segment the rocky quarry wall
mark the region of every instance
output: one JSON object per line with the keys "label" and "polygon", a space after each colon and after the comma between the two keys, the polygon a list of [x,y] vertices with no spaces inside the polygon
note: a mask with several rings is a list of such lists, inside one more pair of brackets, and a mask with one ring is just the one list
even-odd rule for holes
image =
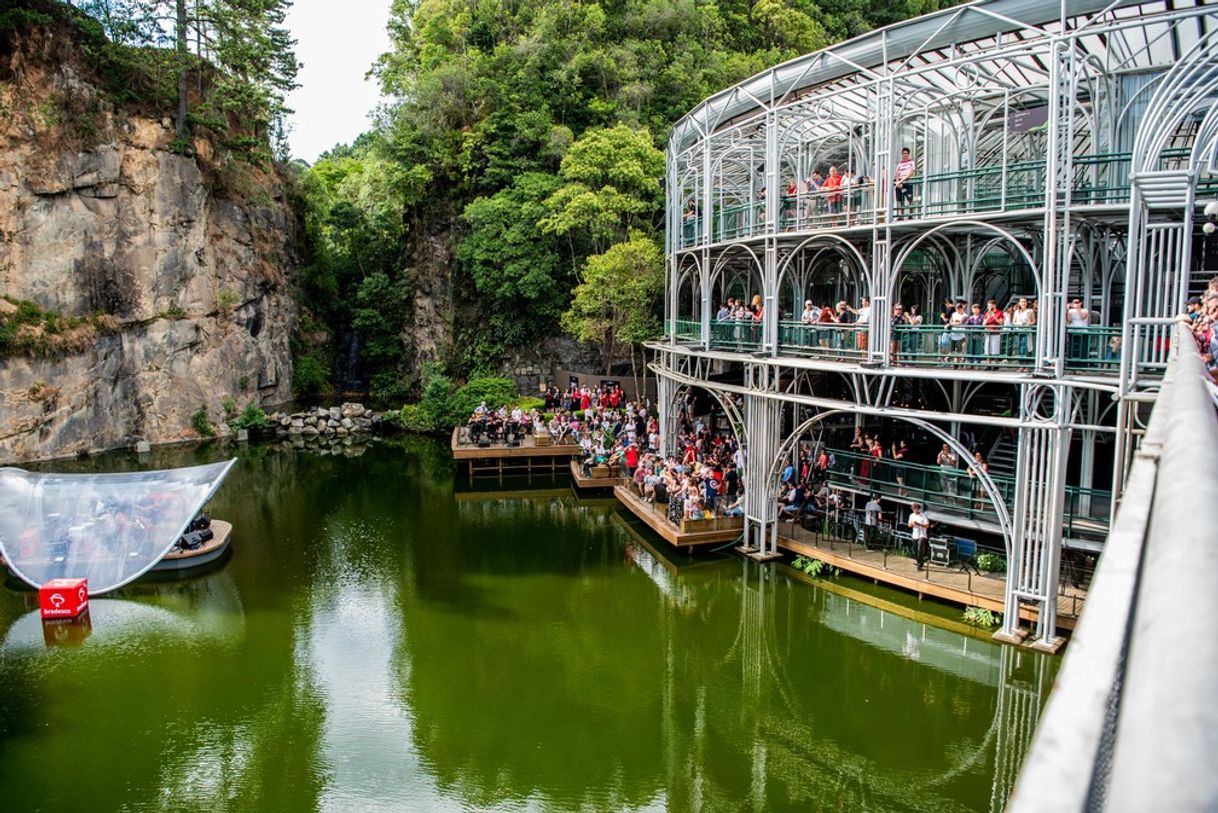
{"label": "rocky quarry wall", "polygon": [[[218,418],[223,398],[266,404],[288,401],[292,392],[290,338],[297,317],[290,284],[294,258],[295,222],[279,178],[252,165],[217,155],[209,143],[196,139],[194,157],[171,153],[172,122],[119,112],[103,103],[81,105],[100,93],[55,38],[47,34],[0,57],[0,145],[0,316],[12,315],[18,301],[30,301],[59,320],[55,335],[25,336],[36,349],[11,351],[0,358],[0,463],[68,455],[148,441],[156,443],[197,437],[190,418],[202,407]],[[62,117],[65,99],[75,108],[94,110],[88,129]],[[37,325],[23,329],[49,332]]]}

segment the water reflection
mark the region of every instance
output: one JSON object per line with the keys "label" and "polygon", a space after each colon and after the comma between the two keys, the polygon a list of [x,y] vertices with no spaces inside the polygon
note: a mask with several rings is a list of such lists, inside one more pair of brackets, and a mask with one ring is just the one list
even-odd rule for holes
{"label": "water reflection", "polygon": [[878,601],[850,583],[819,585],[783,566],[729,557],[689,557],[655,545],[607,501],[574,499],[566,489],[454,492],[452,466],[442,445],[414,440],[401,447],[378,445],[359,458],[250,446],[212,509],[236,525],[233,560],[200,581],[133,586],[93,619],[94,634],[76,649],[46,649],[40,625],[14,593],[0,599],[0,779],[19,807],[52,806],[74,798],[48,756],[66,748],[85,748],[93,756],[77,780],[100,809],[296,810],[571,809],[789,809],[1000,810],[1040,711],[1052,661],[946,629],[924,608],[891,594]]}
{"label": "water reflection", "polygon": [[90,599],[87,618],[75,623],[43,623],[37,606],[37,594],[31,591],[24,593],[26,604],[35,607],[11,622],[0,644],[0,655],[17,658],[43,657],[49,667],[64,662],[43,651],[50,645],[64,643],[80,644],[87,638],[89,644],[80,657],[110,659],[152,644],[177,647],[210,646],[219,643],[233,644],[239,641],[243,633],[244,619],[240,596],[230,574],[220,571],[202,578],[170,582],[133,584],[100,598]]}

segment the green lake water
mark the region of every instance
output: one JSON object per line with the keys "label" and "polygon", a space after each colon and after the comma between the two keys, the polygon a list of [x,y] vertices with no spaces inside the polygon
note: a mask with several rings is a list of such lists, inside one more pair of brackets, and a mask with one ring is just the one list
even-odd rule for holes
{"label": "green lake water", "polygon": [[[507,492],[463,489],[443,444],[410,438],[377,445],[358,457],[331,456],[267,444],[246,449],[210,509],[235,524],[232,559],[206,575],[172,582],[142,582],[92,602],[91,631],[43,629],[28,591],[0,590],[0,781],[6,810],[179,811],[674,810],[988,811],[1002,809],[1058,665],[1053,658],[999,645],[950,625],[960,612],[844,578],[818,584],[780,563],[762,565],[731,555],[676,556],[609,500],[576,498],[564,480]],[[88,470],[185,465],[225,458],[225,449],[161,449],[143,461],[119,454],[46,468]]]}

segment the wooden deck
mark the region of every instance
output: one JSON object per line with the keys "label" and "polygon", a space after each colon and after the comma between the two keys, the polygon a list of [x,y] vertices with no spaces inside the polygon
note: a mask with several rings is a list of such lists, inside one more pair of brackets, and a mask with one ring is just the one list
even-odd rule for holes
{"label": "wooden deck", "polygon": [[675,547],[687,547],[730,542],[739,537],[743,529],[743,518],[725,518],[714,520],[685,520],[679,526],[668,520],[664,506],[659,506],[646,502],[624,485],[614,487],[614,494],[623,505],[646,524],[658,535]]}
{"label": "wooden deck", "polygon": [[570,462],[570,471],[573,482],[580,489],[612,489],[619,485],[625,484],[625,478],[608,473],[608,469],[604,472],[599,472],[597,467],[593,467],[593,477],[584,477],[581,461],[573,458]]}
{"label": "wooden deck", "polygon": [[551,444],[546,437],[541,444],[531,435],[524,435],[519,446],[509,446],[502,442],[494,443],[484,446],[461,441],[463,427],[456,427],[451,436],[451,449],[454,460],[466,469],[471,481],[476,477],[498,477],[502,480],[505,475],[536,474],[566,474],[569,459],[581,453],[580,447],[574,443]]}
{"label": "wooden deck", "polygon": [[[845,571],[914,593],[920,597],[929,596],[964,606],[976,606],[998,612],[1004,611],[1005,576],[999,574],[976,574],[931,565],[919,573],[913,558],[876,550],[866,550],[862,545],[825,537],[796,525],[783,522],[779,532],[779,547],[794,553],[817,558]],[[1060,630],[1073,630],[1086,597],[1086,591],[1065,585],[1057,600],[1057,625]],[[1020,613],[1022,620],[1035,621],[1038,614],[1032,608],[1023,608]]]}

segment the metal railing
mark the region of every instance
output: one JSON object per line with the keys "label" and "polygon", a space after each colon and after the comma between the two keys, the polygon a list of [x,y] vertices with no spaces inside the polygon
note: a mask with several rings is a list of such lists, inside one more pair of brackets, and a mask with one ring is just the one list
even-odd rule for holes
{"label": "metal railing", "polygon": [[[973,369],[1027,369],[1032,367],[1036,341],[1036,328],[1005,325],[997,327],[967,326],[904,325],[893,327],[890,348],[890,364],[902,366],[934,366]],[[867,324],[830,322],[805,324],[798,321],[784,320],[779,323],[779,354],[856,363],[866,358],[869,338]],[[1068,372],[1091,375],[1116,376],[1119,372],[1122,347],[1121,328],[1115,325],[1067,329],[1065,368]],[[762,324],[747,320],[713,321],[711,327],[711,349],[733,352],[753,352],[762,346]],[[681,341],[700,340],[700,323],[692,320],[677,320],[670,325],[670,333]],[[1142,342],[1140,346],[1152,348],[1157,357],[1165,357],[1168,342],[1161,336],[1156,343]],[[1157,366],[1161,369],[1165,362],[1159,361]]]}
{"label": "metal railing", "polygon": [[[908,203],[894,204],[895,218],[929,218],[1039,208],[1044,205],[1046,164],[1044,160],[995,164],[913,177],[907,183],[914,196]],[[865,179],[834,190],[815,188],[794,194],[780,194],[775,226],[778,231],[813,230],[873,224],[884,217],[885,202],[871,179]],[[1072,202],[1077,205],[1108,205],[1125,203],[1130,200],[1131,153],[1076,154],[1072,159]],[[739,191],[715,190],[717,201],[710,218],[711,243],[758,236],[766,231],[768,220],[763,193],[742,201]],[[681,213],[678,249],[704,244],[704,214],[687,212]],[[1163,162],[1168,166],[1187,162],[1189,150],[1171,149],[1163,151]],[[1218,181],[1204,179],[1198,193],[1210,194],[1218,189]]]}
{"label": "metal railing", "polygon": [[1214,701],[1214,687],[1218,682],[1218,640],[1212,625],[1218,614],[1218,562],[1209,515],[1196,509],[1218,504],[1218,418],[1209,390],[1212,384],[1186,326],[1176,325],[1166,373],[1088,596],[1088,606],[1076,630],[1008,808],[1013,813],[1106,810],[1210,811],[1218,807],[1218,705]]}
{"label": "metal railing", "polygon": [[833,358],[845,360],[859,360],[865,358],[867,349],[867,325],[855,323],[835,323],[831,322],[806,324],[795,321],[782,321],[779,326],[779,337],[780,353],[806,357]]}
{"label": "metal railing", "polygon": [[[923,464],[890,458],[875,458],[870,455],[847,449],[827,449],[832,463],[823,476],[831,486],[878,494],[882,497],[907,503],[920,502],[930,510],[967,519],[997,523],[996,511],[978,482],[963,466],[944,466]],[[1065,537],[1098,535],[1107,530],[1111,499],[1111,491],[1066,485],[1062,532]],[[990,477],[1008,505],[1014,505],[1016,478],[992,473]]]}

